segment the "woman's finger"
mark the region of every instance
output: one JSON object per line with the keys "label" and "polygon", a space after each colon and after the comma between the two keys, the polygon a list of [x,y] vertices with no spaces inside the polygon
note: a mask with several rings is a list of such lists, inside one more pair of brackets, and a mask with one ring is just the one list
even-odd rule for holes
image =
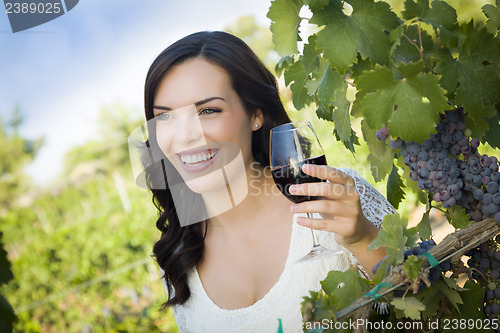
{"label": "woman's finger", "polygon": [[313,196],[321,196],[336,200],[357,200],[359,197],[355,187],[352,185],[344,185],[336,183],[318,182],[311,183],[295,184],[289,187],[289,191],[292,195]]}
{"label": "woman's finger", "polygon": [[343,237],[349,237],[355,232],[356,228],[355,223],[349,223],[350,219],[348,219],[341,217],[335,217],[331,219],[318,219],[300,216],[296,217],[296,221],[299,225],[317,230],[322,230],[332,232]]}
{"label": "woman's finger", "polygon": [[321,200],[312,200],[292,205],[291,209],[293,213],[308,213],[312,212],[322,214],[322,216],[340,216],[347,217],[356,218],[359,212],[359,210],[356,201]]}
{"label": "woman's finger", "polygon": [[330,181],[330,182],[339,184],[348,185],[355,185],[354,180],[349,176],[340,170],[335,168],[324,165],[304,164],[302,167],[302,171],[307,174],[321,179]]}

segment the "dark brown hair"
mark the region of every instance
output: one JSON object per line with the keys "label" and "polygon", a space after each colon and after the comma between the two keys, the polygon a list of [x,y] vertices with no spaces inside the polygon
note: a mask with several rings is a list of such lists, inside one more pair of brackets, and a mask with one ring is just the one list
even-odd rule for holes
{"label": "dark brown hair", "polygon": [[[264,116],[264,122],[260,129],[252,133],[252,153],[255,160],[263,166],[269,166],[269,134],[271,128],[290,121],[281,102],[275,77],[267,69],[249,47],[240,39],[228,33],[215,31],[216,32],[198,32],[183,38],[166,48],[153,62],[148,72],[145,84],[145,112],[147,121],[154,117],[153,106],[156,90],[163,77],[172,67],[192,58],[200,57],[224,69],[229,75],[233,88],[241,100],[246,111],[251,114],[260,109]],[[203,255],[204,241],[201,223],[181,227],[170,189],[165,189],[152,189],[153,201],[159,212],[159,217],[155,225],[162,233],[160,240],[155,243],[153,252],[159,265],[165,272],[164,276],[169,294],[169,299],[163,306],[179,305],[186,302],[190,295],[186,276],[201,260]],[[160,167],[170,168],[168,160],[163,159]],[[199,196],[191,195],[191,200],[201,200]],[[154,172],[147,169],[146,173],[150,172],[149,178],[154,177]],[[155,146],[150,137],[148,145]],[[185,204],[187,210],[190,204]],[[186,185],[186,191],[190,191]]]}

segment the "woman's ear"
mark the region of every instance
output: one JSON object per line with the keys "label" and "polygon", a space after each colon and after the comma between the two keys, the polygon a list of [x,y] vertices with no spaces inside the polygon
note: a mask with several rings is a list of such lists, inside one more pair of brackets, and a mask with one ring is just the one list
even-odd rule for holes
{"label": "woman's ear", "polygon": [[264,117],[263,113],[259,107],[254,113],[252,117],[252,130],[255,131],[261,128],[264,122]]}

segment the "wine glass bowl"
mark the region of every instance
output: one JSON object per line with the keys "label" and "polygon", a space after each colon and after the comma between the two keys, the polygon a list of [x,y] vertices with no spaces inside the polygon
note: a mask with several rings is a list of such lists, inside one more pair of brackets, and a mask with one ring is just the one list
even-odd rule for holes
{"label": "wine glass bowl", "polygon": [[[306,121],[298,121],[284,124],[271,129],[270,138],[270,160],[271,170],[275,183],[281,192],[292,202],[297,203],[317,199],[316,196],[293,195],[288,191],[291,185],[298,184],[325,181],[324,180],[305,174],[302,170],[302,165],[307,164],[326,165],[326,158],[319,141],[310,123]],[[321,257],[327,255],[343,253],[341,251],[337,251],[325,248],[320,245],[314,229],[311,229],[313,240],[313,249],[304,257],[295,262],[300,262]],[[311,218],[311,213],[306,215]]]}

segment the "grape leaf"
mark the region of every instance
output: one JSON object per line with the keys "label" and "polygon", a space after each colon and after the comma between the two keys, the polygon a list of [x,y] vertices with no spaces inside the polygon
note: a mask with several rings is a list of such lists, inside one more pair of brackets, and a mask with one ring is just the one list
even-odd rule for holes
{"label": "grape leaf", "polygon": [[309,77],[304,68],[303,64],[301,60],[296,62],[286,71],[284,76],[286,85],[291,84],[290,88],[292,92],[292,98],[294,106],[298,110],[302,109],[306,104],[310,103],[310,98],[307,91],[305,84]]}
{"label": "grape leaf", "polygon": [[419,222],[417,226],[417,230],[422,240],[427,240],[431,238],[432,234],[432,230],[430,225],[430,221],[429,216],[430,212],[429,210],[424,213],[420,222]]}
{"label": "grape leaf", "polygon": [[398,209],[400,204],[405,197],[405,193],[402,189],[404,185],[400,177],[396,166],[394,164],[392,170],[389,176],[387,184],[387,199],[395,209]]}
{"label": "grape leaf", "polygon": [[352,14],[348,16],[343,13],[341,1],[335,0],[320,11],[314,11],[310,22],[319,26],[326,25],[317,35],[317,46],[323,51],[324,55],[339,72],[343,73],[356,59],[358,51],[363,58],[369,57],[374,63],[389,64],[390,41],[385,31],[390,31],[400,24],[396,16],[391,10],[387,3],[370,0],[352,0],[348,2],[353,8]]}
{"label": "grape leaf", "polygon": [[460,292],[463,303],[458,305],[460,313],[463,318],[472,319],[485,319],[486,317],[483,310],[483,304],[485,289],[484,287],[477,283],[473,283],[469,280],[467,280],[464,285],[465,290]]}
{"label": "grape leaf", "polygon": [[386,256],[376,272],[372,279],[372,283],[375,285],[376,285],[382,282],[382,281],[386,276],[387,273],[390,266],[389,259],[388,260]]}
{"label": "grape leaf", "polygon": [[[423,69],[423,62],[418,64],[401,64],[397,67],[397,71],[390,71],[389,69],[378,66],[373,70],[362,75],[358,83],[358,89],[364,89],[370,92],[365,95],[362,101],[364,113],[369,126],[373,128],[379,128],[387,124],[392,136],[401,138],[407,141],[412,140],[422,143],[431,133],[435,132],[435,127],[439,119],[439,113],[449,109],[443,90],[438,83],[438,76],[428,73],[417,73],[418,68]],[[399,78],[404,73],[405,77]]]}
{"label": "grape leaf", "polygon": [[330,66],[329,62],[320,57],[317,57],[318,61],[315,67],[312,66],[308,68],[311,72],[312,70],[311,79],[307,81],[305,85],[307,92],[310,96],[315,96],[325,74],[325,72]]}
{"label": "grape leaf", "polygon": [[384,159],[380,159],[371,153],[369,154],[367,159],[370,163],[370,169],[375,181],[378,182],[384,179],[391,172],[393,164],[394,153],[389,149],[387,149],[383,158]]}
{"label": "grape leaf", "polygon": [[387,214],[384,218],[382,227],[376,239],[368,246],[368,250],[378,248],[382,246],[386,247],[387,260],[392,265],[403,262],[404,258],[405,246],[412,247],[418,238],[416,234],[416,229],[414,228],[407,229],[408,221],[400,218],[399,214]]}
{"label": "grape leaf", "polygon": [[500,114],[488,119],[487,120],[487,121],[489,125],[489,129],[485,134],[483,138],[483,143],[486,142],[491,146],[498,149],[500,148],[500,130],[499,132],[500,124]]}
{"label": "grape leaf", "polygon": [[299,36],[299,27],[301,20],[299,16],[299,12],[303,4],[298,0],[273,0],[266,16],[272,21],[271,23],[272,39],[274,43],[276,51],[282,56],[292,55],[298,52],[297,41],[301,40]]}
{"label": "grape leaf", "polygon": [[314,11],[316,10],[320,10],[327,6],[329,2],[329,0],[304,0],[304,4],[310,7],[310,9]]}
{"label": "grape leaf", "polygon": [[353,82],[356,83],[360,75],[365,71],[371,70],[372,69],[372,65],[370,59],[368,58],[363,59],[359,53],[357,55],[357,61],[352,66],[351,78],[355,81]]}
{"label": "grape leaf", "polygon": [[351,269],[346,271],[330,271],[325,279],[321,283],[322,288],[326,294],[333,298],[336,309],[339,310],[351,304],[358,298],[362,296],[370,290],[370,283],[365,279],[361,278],[357,269]]}
{"label": "grape leaf", "polygon": [[341,88],[337,88],[334,95],[334,99],[331,103],[335,108],[333,115],[333,119],[335,126],[336,133],[338,134],[339,138],[342,142],[347,142],[351,140],[352,136],[351,121],[349,112],[351,103],[347,100],[346,96],[347,88],[347,84],[342,79],[342,84]]}
{"label": "grape leaf", "polygon": [[364,118],[361,122],[361,128],[363,137],[369,148],[370,153],[379,159],[383,159],[385,157],[388,146],[388,142],[379,140],[376,137],[376,130],[369,127]]}
{"label": "grape leaf", "polygon": [[277,77],[280,77],[285,69],[289,68],[292,64],[293,64],[294,60],[292,56],[284,56],[286,57],[282,57],[276,65],[275,68],[275,72]]}
{"label": "grape leaf", "polygon": [[456,60],[448,49],[441,49],[436,52],[434,57],[439,63],[435,68],[435,72],[441,75],[440,83],[442,87],[446,89],[449,97],[455,96],[454,103],[463,106],[469,117],[476,123],[483,120],[483,110],[492,105],[498,102],[498,97],[500,94],[500,75],[491,75],[498,72],[496,65],[500,62],[500,41],[487,33],[485,29],[481,29],[474,33],[468,33],[463,36],[464,40],[461,46],[458,50],[458,56]]}
{"label": "grape leaf", "polygon": [[16,320],[16,316],[12,307],[6,299],[0,294],[0,331],[5,332],[13,332],[13,324]]}
{"label": "grape leaf", "polygon": [[321,119],[332,122],[333,121],[332,117],[333,109],[331,106],[326,108],[319,106],[316,111],[316,115]]}
{"label": "grape leaf", "polygon": [[[425,65],[425,69],[429,69],[432,68],[431,54],[434,52],[434,43],[431,36],[424,30],[420,30],[420,34],[417,26],[411,25],[405,28],[404,34],[407,38],[400,37],[399,46],[397,40],[393,43],[394,51],[394,55],[393,60],[395,64],[400,63],[419,62],[421,59],[419,49],[408,40],[414,41],[419,46],[419,40],[422,39],[423,55],[423,60]],[[397,32],[393,32],[394,35]]]}
{"label": "grape leaf", "polygon": [[422,20],[428,24],[432,25],[435,30],[440,32],[438,36],[448,46],[452,47],[456,46],[457,41],[457,37],[452,31],[456,29],[457,21],[457,15],[455,9],[445,2],[436,0],[432,2],[432,7],[429,6],[429,0],[420,0],[416,2],[412,0],[406,0],[404,5],[405,9],[402,13],[403,18],[407,20],[418,18]]}
{"label": "grape leaf", "polygon": [[[331,66],[328,66],[326,69],[320,82],[316,93],[321,105],[325,106],[325,107],[331,104],[332,100],[334,100],[337,89],[341,89],[344,83],[343,79],[337,71],[332,70]],[[344,99],[345,97],[345,91],[344,93]]]}
{"label": "grape leaf", "polygon": [[416,193],[418,198],[420,202],[425,203],[423,204],[427,203],[427,196],[424,191],[419,188],[417,182],[410,179],[410,169],[405,165],[403,157],[399,156],[396,164],[404,170],[403,173],[402,178],[404,181],[405,187],[411,190],[411,192]]}
{"label": "grape leaf", "polygon": [[413,297],[407,297],[405,298],[395,298],[390,302],[395,308],[403,311],[406,317],[410,318],[414,320],[420,320],[420,313],[425,310],[425,306],[419,301]]}
{"label": "grape leaf", "polygon": [[482,7],[482,9],[484,13],[488,19],[487,24],[490,24],[497,29],[500,29],[500,7],[498,7],[498,3],[497,1],[497,6],[493,6],[492,4],[487,4]]}
{"label": "grape leaf", "polygon": [[466,213],[464,208],[463,208],[458,205],[454,205],[454,206],[448,209],[447,212],[446,217],[450,224],[452,224],[455,228],[456,229],[460,229],[464,228],[475,222],[470,220],[470,215]]}
{"label": "grape leaf", "polygon": [[444,281],[440,279],[440,280],[436,281],[435,284],[447,298],[453,306],[454,307],[459,311],[458,303],[459,304],[463,304],[463,301],[458,291],[452,289],[448,287],[448,286]]}
{"label": "grape leaf", "polygon": [[403,264],[403,268],[406,272],[408,276],[410,279],[414,279],[418,278],[419,275],[421,270],[421,266],[423,262],[423,259],[419,259],[416,255],[411,255],[405,260]]}
{"label": "grape leaf", "polygon": [[427,287],[422,291],[413,296],[418,300],[424,304],[425,308],[421,315],[423,320],[428,320],[436,315],[440,306],[440,301],[443,296],[435,285],[430,286],[432,287]]}
{"label": "grape leaf", "polygon": [[354,145],[360,146],[359,140],[357,136],[355,131],[351,128],[350,137],[348,141],[343,141],[341,140],[339,135],[337,132],[336,128],[334,128],[333,133],[337,140],[337,141],[341,141],[345,147],[353,153],[355,152],[355,148]]}

